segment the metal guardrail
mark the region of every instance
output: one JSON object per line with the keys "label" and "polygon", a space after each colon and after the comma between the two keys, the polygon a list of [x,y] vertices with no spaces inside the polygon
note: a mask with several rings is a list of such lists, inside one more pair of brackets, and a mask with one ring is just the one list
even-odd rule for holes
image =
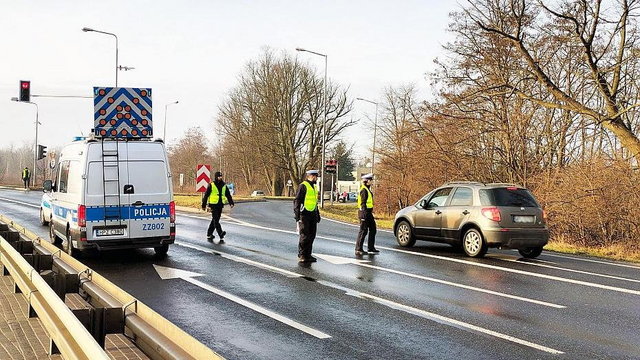
{"label": "metal guardrail", "polygon": [[72,272],[79,277],[79,287],[89,295],[89,304],[110,309],[121,309],[124,317],[124,332],[136,345],[140,349],[153,360],[190,359],[199,360],[222,359],[222,357],[138,300],[80,262],[59,249],[48,241],[22,226],[13,222],[10,218],[0,214],[0,221],[7,223],[27,239],[31,240],[36,248],[43,248],[54,257],[52,262],[54,266],[63,267],[66,273]]}
{"label": "metal guardrail", "polygon": [[66,360],[79,359],[91,360],[96,359],[110,359],[104,351],[62,300],[61,300],[49,285],[7,240],[0,236],[0,260],[5,269],[14,279],[16,290],[24,294],[29,303],[28,316],[36,316],[40,319],[50,338],[49,354],[60,353]]}

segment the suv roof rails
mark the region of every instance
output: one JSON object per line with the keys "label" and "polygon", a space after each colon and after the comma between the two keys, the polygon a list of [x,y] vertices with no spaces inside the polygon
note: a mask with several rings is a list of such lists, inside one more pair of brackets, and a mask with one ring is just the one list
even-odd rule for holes
{"label": "suv roof rails", "polygon": [[512,183],[489,183],[485,185],[488,186],[509,186],[522,188],[524,189],[525,187],[518,184]]}
{"label": "suv roof rails", "polygon": [[478,185],[485,186],[485,184],[481,182],[475,181],[450,181],[452,182],[447,182],[442,186],[455,185]]}

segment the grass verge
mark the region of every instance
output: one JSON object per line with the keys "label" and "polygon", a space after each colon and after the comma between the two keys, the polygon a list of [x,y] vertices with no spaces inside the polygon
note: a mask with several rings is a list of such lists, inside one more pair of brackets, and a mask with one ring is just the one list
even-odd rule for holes
{"label": "grass verge", "polygon": [[[324,209],[320,209],[321,216],[353,224],[359,224],[357,204],[338,204],[336,205],[325,205]],[[389,229],[393,228],[394,215],[380,214],[374,212],[374,216],[376,219],[376,224],[378,228]]]}
{"label": "grass verge", "polygon": [[619,260],[631,262],[640,263],[640,250],[630,250],[628,246],[618,245],[614,245],[602,247],[593,247],[581,246],[573,244],[561,239],[553,239],[545,246],[545,250],[568,254],[583,255],[614,260]]}
{"label": "grass verge", "polygon": [[[200,209],[201,205],[201,194],[176,195],[178,194],[174,195],[174,200],[177,206],[182,206],[196,208]],[[260,202],[265,200],[260,198],[242,197],[233,197],[235,203],[250,202]]]}

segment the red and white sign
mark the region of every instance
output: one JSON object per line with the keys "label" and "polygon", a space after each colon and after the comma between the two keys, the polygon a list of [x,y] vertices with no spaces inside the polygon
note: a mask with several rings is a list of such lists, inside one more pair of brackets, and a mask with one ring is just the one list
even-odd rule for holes
{"label": "red and white sign", "polygon": [[211,169],[211,165],[197,164],[196,179],[196,192],[206,192],[208,186],[211,181],[211,177],[210,173]]}

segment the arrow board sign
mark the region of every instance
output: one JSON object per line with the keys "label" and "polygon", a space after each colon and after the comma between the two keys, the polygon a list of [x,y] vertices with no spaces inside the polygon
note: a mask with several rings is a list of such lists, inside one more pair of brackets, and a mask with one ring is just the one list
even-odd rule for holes
{"label": "arrow board sign", "polygon": [[206,192],[208,186],[211,181],[210,171],[211,167],[210,165],[199,164],[201,165],[197,165],[196,178],[196,192]]}
{"label": "arrow board sign", "polygon": [[95,87],[94,88],[94,133],[97,138],[149,138],[153,136],[152,125],[152,93],[150,88]]}

